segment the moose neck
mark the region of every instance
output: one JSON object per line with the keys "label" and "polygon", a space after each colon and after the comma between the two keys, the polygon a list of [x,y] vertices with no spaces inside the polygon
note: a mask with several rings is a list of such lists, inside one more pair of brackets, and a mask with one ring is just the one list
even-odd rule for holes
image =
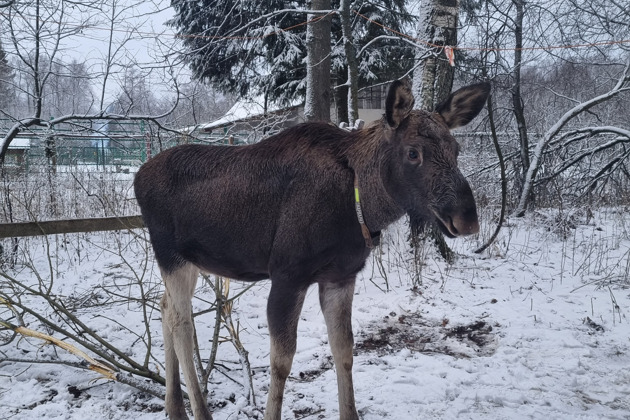
{"label": "moose neck", "polygon": [[382,137],[382,128],[378,126],[373,126],[366,129],[367,133],[363,133],[363,136],[356,136],[347,152],[349,164],[355,172],[358,182],[361,200],[361,207],[365,223],[371,232],[375,233],[382,230],[403,216],[406,212],[392,198],[387,191],[385,184],[387,177],[386,168],[391,157],[391,152],[386,141]]}

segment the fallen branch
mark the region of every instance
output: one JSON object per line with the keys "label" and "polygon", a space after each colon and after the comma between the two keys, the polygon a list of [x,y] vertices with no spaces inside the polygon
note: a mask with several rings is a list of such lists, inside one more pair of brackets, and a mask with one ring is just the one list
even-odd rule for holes
{"label": "fallen branch", "polygon": [[63,349],[76,356],[84,360],[81,365],[101,375],[106,379],[116,381],[117,370],[113,367],[103,362],[96,360],[83,351],[72,345],[66,342],[46,334],[21,326],[17,326],[4,320],[0,320],[0,325],[12,331],[25,337],[30,337],[42,340]]}

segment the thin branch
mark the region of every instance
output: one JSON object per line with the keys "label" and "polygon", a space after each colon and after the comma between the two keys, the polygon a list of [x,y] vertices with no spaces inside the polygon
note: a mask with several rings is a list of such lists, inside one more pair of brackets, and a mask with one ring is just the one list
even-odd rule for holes
{"label": "thin branch", "polygon": [[498,139],[494,118],[494,110],[493,106],[492,95],[489,95],[487,101],[487,105],[489,121],[492,134],[492,138],[499,163],[501,175],[501,209],[499,218],[494,233],[486,243],[474,251],[476,253],[481,253],[491,245],[496,239],[502,227],[505,217],[507,202],[507,181],[505,161],[503,155]]}

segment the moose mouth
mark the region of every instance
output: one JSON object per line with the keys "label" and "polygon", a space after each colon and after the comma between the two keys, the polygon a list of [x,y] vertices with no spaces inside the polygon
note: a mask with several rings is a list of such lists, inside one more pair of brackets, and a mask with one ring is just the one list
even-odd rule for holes
{"label": "moose mouth", "polygon": [[461,215],[449,216],[451,215],[441,215],[436,211],[432,209],[433,215],[434,213],[436,223],[445,236],[451,238],[478,233],[479,231],[479,224],[477,218],[475,217],[470,220],[466,220],[466,218]]}

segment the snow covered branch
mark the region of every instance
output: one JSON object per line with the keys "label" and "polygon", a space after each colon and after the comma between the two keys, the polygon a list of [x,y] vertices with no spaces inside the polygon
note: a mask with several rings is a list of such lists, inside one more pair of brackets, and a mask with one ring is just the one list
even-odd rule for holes
{"label": "snow covered branch", "polygon": [[519,202],[514,212],[515,216],[520,217],[524,216],[527,205],[529,201],[534,183],[544,155],[549,144],[561,131],[564,127],[576,117],[592,108],[613,98],[624,92],[630,91],[630,63],[627,63],[623,72],[612,89],[605,93],[575,106],[566,112],[556,123],[551,126],[539,140],[535,148],[530,165],[526,174],[522,191]]}
{"label": "snow covered branch", "polygon": [[555,171],[551,174],[537,180],[536,183],[538,183],[550,180],[561,174],[569,168],[577,164],[584,159],[609,149],[619,144],[630,143],[630,131],[615,127],[589,127],[572,131],[571,133],[564,136],[575,135],[590,137],[601,134],[617,134],[619,136],[603,144],[581,151],[567,160]]}
{"label": "snow covered branch", "polygon": [[[264,14],[257,18],[249,21],[243,25],[226,34],[222,34],[219,38],[225,38],[234,37],[245,34],[252,27],[271,18],[291,13],[309,15],[325,16],[339,12],[336,10],[321,10],[299,9],[282,9],[280,10],[276,10],[272,12]],[[278,30],[282,30],[282,28],[273,28]]]}

